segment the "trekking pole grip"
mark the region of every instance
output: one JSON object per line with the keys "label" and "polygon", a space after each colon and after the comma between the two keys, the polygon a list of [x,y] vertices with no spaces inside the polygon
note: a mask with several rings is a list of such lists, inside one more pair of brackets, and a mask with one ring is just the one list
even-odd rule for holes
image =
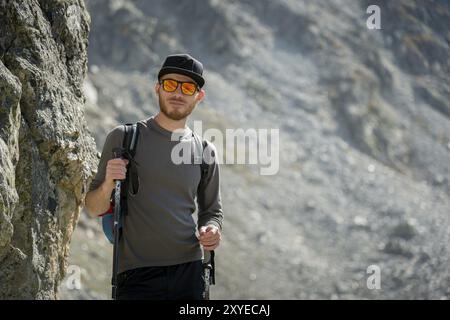
{"label": "trekking pole grip", "polygon": [[124,152],[123,148],[120,148],[118,147],[113,149],[113,157],[116,158],[122,158],[124,153]]}
{"label": "trekking pole grip", "polygon": [[[124,154],[124,152],[123,148],[118,147],[113,149],[113,156],[115,159],[118,158],[122,159]],[[118,182],[121,182],[121,180],[117,179],[115,179],[116,187]]]}

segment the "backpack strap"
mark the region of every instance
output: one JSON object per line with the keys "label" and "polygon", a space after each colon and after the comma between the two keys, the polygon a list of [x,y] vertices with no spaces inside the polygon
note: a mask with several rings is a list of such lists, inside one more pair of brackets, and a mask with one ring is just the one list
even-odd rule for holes
{"label": "backpack strap", "polygon": [[123,150],[124,148],[125,157],[130,160],[132,160],[136,154],[136,150],[139,133],[138,127],[137,123],[128,123],[124,125],[124,133],[125,131],[124,138],[122,144]]}
{"label": "backpack strap", "polygon": [[137,123],[128,123],[124,125],[124,137],[122,142],[122,146],[124,151],[124,158],[130,161],[127,166],[126,180],[123,183],[122,194],[121,199],[123,211],[123,216],[127,215],[128,211],[127,202],[127,198],[128,194],[134,195],[138,192],[139,186],[138,170],[137,169],[138,163],[134,159],[137,149],[137,144],[139,136],[139,131]]}
{"label": "backpack strap", "polygon": [[212,166],[207,163],[206,162],[203,156],[203,154],[204,150],[208,147],[207,142],[206,140],[203,140],[202,145],[202,154],[201,173],[201,181],[203,185],[205,185],[207,181],[208,175]]}
{"label": "backpack strap", "polygon": [[198,191],[203,190],[206,185],[209,178],[209,175],[212,169],[214,163],[208,164],[205,160],[204,152],[207,147],[208,149],[208,144],[207,140],[201,139],[196,133],[192,132],[194,139],[194,144],[193,161],[192,163],[196,164],[200,163],[201,173],[201,179],[198,187]]}

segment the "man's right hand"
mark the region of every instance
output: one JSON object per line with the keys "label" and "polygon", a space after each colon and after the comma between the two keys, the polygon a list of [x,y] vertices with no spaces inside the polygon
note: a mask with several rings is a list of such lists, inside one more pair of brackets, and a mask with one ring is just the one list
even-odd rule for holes
{"label": "man's right hand", "polygon": [[111,191],[115,188],[115,184],[114,180],[122,180],[126,178],[126,167],[129,161],[125,159],[116,158],[108,161],[106,167],[105,178],[103,182],[97,189],[90,191],[86,194],[85,201],[85,206],[89,215],[92,217],[96,217],[105,212],[109,209],[110,203]]}
{"label": "man's right hand", "polygon": [[110,186],[114,186],[114,180],[124,180],[126,177],[126,171],[127,171],[126,167],[129,161],[125,159],[117,158],[108,161],[107,163],[105,177],[105,183],[106,183]]}

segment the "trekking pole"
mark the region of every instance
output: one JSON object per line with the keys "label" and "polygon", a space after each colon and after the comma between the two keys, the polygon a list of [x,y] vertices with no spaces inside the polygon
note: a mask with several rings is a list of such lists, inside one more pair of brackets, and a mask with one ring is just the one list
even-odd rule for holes
{"label": "trekking pole", "polygon": [[214,251],[210,251],[209,254],[210,258],[203,263],[204,275],[204,280],[205,286],[203,294],[203,299],[206,300],[210,300],[210,286],[211,284],[215,284],[215,280],[214,267],[215,269],[214,262]]}
{"label": "trekking pole", "polygon": [[[114,202],[115,200],[114,209],[114,215],[113,232],[114,236],[113,251],[113,257],[112,280],[112,299],[117,300],[117,277],[119,257],[118,253],[119,233],[119,223],[121,219],[121,180],[115,180],[115,189]],[[123,151],[121,148],[115,148],[113,151],[114,158],[121,158]]]}

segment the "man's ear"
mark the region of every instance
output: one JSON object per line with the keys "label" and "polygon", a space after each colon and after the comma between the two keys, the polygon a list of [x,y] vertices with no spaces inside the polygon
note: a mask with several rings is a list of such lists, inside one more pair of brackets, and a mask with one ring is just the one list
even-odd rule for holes
{"label": "man's ear", "polygon": [[200,89],[200,90],[197,96],[197,101],[200,102],[205,98],[206,93],[204,89]]}
{"label": "man's ear", "polygon": [[159,93],[160,86],[161,86],[159,82],[156,82],[155,85],[155,87],[154,87],[156,95],[160,94]]}

